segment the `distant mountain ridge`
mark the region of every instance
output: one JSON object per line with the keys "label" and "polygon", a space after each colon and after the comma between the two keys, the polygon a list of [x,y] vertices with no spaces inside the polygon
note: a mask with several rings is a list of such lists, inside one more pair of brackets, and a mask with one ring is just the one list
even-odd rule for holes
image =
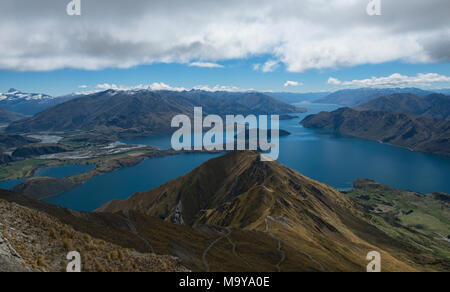
{"label": "distant mountain ridge", "polygon": [[426,95],[434,92],[424,90],[417,88],[359,88],[357,89],[346,89],[337,91],[321,99],[317,100],[318,103],[333,104],[349,107],[354,107],[365,103],[371,100],[382,96],[386,96],[401,93],[409,93],[419,95]]}
{"label": "distant mountain ridge", "polygon": [[254,92],[242,93],[191,91],[180,92],[139,90],[135,91],[119,91],[110,90],[80,97],[58,105],[44,111],[32,117],[11,124],[5,131],[15,133],[69,131],[73,130],[90,131],[126,139],[130,139],[138,137],[173,133],[170,122],[174,116],[180,114],[192,116],[194,107],[202,107],[204,115],[210,114],[225,115],[230,114],[234,115],[239,114],[278,114],[299,112],[305,110],[284,103],[266,95]]}
{"label": "distant mountain ridge", "polygon": [[304,101],[313,102],[330,94],[330,92],[319,92],[303,93],[281,92],[265,92],[263,93],[267,95],[275,98],[279,100],[290,104],[299,103]]}
{"label": "distant mountain ridge", "polygon": [[0,106],[9,111],[19,113],[23,115],[30,116],[56,105],[77,97],[79,95],[70,95],[59,97],[53,97],[49,95],[41,93],[24,93],[16,89],[12,88],[6,93],[0,93]]}
{"label": "distant mountain ridge", "polygon": [[342,108],[332,112],[324,112],[306,117],[300,124],[308,128],[323,129],[334,131],[347,135],[368,139],[380,141],[386,143],[409,148],[416,151],[441,155],[450,156],[450,121],[435,119],[404,113],[393,113],[377,111],[359,111],[348,108]]}
{"label": "distant mountain ridge", "polygon": [[19,113],[8,111],[0,107],[0,123],[10,123],[14,121],[21,120],[19,119],[25,118],[25,116]]}
{"label": "distant mountain ridge", "polygon": [[379,97],[355,108],[356,110],[365,111],[371,110],[375,111],[392,112],[404,112],[419,115],[430,118],[442,119],[446,120],[450,119],[450,96],[439,94],[432,94],[423,96],[412,94],[394,94],[394,95]]}

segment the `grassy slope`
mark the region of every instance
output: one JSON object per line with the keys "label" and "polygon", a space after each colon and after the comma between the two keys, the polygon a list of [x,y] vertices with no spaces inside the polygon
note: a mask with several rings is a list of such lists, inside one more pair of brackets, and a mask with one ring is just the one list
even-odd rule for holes
{"label": "grassy slope", "polygon": [[424,265],[434,260],[425,255],[430,253],[439,257],[450,260],[450,255],[449,242],[444,240],[450,235],[450,209],[449,196],[442,194],[447,201],[437,198],[438,194],[432,194],[424,195],[412,192],[391,189],[387,187],[369,180],[360,180],[355,183],[355,189],[347,194],[364,207],[370,213],[369,222],[379,229],[396,239],[408,244],[417,251],[416,259],[422,261]]}

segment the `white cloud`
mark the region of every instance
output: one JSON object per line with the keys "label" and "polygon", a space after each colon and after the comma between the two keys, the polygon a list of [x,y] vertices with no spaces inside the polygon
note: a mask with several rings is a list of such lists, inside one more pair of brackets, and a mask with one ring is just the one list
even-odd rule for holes
{"label": "white cloud", "polygon": [[296,87],[304,84],[302,83],[300,83],[296,81],[287,81],[284,83],[284,87]]}
{"label": "white cloud", "polygon": [[96,91],[113,90],[121,91],[138,90],[146,90],[159,91],[163,90],[172,91],[187,91],[192,89],[195,90],[199,90],[211,92],[221,91],[234,92],[238,92],[253,91],[253,89],[242,89],[238,87],[234,86],[216,85],[215,86],[201,85],[195,86],[191,88],[179,87],[174,87],[161,82],[156,82],[149,85],[142,85],[142,84],[134,86],[128,86],[105,83],[103,84],[99,84],[95,87],[99,90]]}
{"label": "white cloud", "polygon": [[331,77],[329,78],[327,83],[331,85],[340,85],[341,83],[341,81],[335,78]]}
{"label": "white cloud", "polygon": [[[138,65],[158,62],[190,64],[199,60],[206,60],[212,64],[222,61],[248,58],[254,56],[268,56],[269,62],[254,67],[264,72],[271,72],[281,65],[291,72],[302,72],[313,69],[335,68],[396,61],[420,63],[427,62],[446,62],[450,60],[449,40],[450,28],[448,17],[450,0],[407,0],[383,1],[383,17],[369,17],[366,13],[367,0],[304,0],[300,1],[284,0],[228,0],[225,6],[221,1],[200,0],[192,1],[179,0],[163,1],[134,0],[131,4],[125,1],[115,0],[86,1],[81,18],[69,17],[65,14],[66,1],[43,0],[35,1],[13,0],[3,0],[0,12],[0,69],[19,71],[41,71],[68,68],[95,70],[106,68],[127,68]],[[22,21],[16,21],[19,14]]]}
{"label": "white cloud", "polygon": [[216,63],[208,62],[193,62],[188,65],[191,67],[209,68],[224,68],[224,66]]}
{"label": "white cloud", "polygon": [[253,67],[254,72],[255,71],[259,71],[261,67],[261,64],[254,64]]}
{"label": "white cloud", "polygon": [[434,83],[439,83],[450,82],[450,76],[441,75],[436,73],[420,73],[415,76],[408,76],[396,73],[386,77],[374,77],[367,79],[356,80],[346,81],[341,81],[335,78],[330,77],[327,84],[335,85],[339,85],[349,87],[397,87],[420,86],[430,86]]}
{"label": "white cloud", "polygon": [[205,85],[199,85],[201,86],[197,86],[193,87],[193,89],[198,90],[213,92],[221,91],[234,92],[240,92],[251,91],[254,89],[242,89],[238,87],[234,86],[230,86],[216,85],[212,87]]}
{"label": "white cloud", "polygon": [[270,60],[263,64],[255,64],[253,65],[253,69],[256,71],[261,71],[265,73],[272,72],[274,72],[279,66],[279,61],[274,60]]}
{"label": "white cloud", "polygon": [[81,89],[86,89],[89,87],[86,85],[79,85],[78,88]]}
{"label": "white cloud", "polygon": [[156,82],[150,85],[142,85],[142,84],[135,86],[125,86],[121,85],[119,86],[115,84],[110,84],[106,83],[97,85],[96,88],[100,90],[111,90],[109,89],[121,91],[136,90],[148,90],[159,91],[163,90],[172,91],[183,91],[187,90],[186,88],[182,87],[173,87],[164,83],[158,83]]}

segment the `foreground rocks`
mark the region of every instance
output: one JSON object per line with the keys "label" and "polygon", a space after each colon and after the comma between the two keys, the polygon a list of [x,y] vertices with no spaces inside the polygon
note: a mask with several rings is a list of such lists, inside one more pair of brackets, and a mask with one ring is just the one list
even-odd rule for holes
{"label": "foreground rocks", "polygon": [[25,263],[17,252],[12,248],[7,239],[0,234],[0,272],[28,272],[29,270],[25,267]]}

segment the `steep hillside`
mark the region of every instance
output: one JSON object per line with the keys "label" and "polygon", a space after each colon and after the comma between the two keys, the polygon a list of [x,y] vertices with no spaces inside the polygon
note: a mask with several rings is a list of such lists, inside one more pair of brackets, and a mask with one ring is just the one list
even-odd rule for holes
{"label": "steep hillside", "polygon": [[[261,162],[259,154],[252,152],[235,152],[207,162],[189,174],[146,193],[138,193],[124,201],[113,201],[101,208],[100,212],[117,212],[128,210],[163,218],[167,221],[197,227],[210,225],[243,230],[265,232],[278,241],[280,249],[292,249],[308,257],[318,264],[320,270],[335,271],[355,271],[364,269],[364,258],[369,250],[377,250],[382,253],[386,270],[408,270],[433,268],[419,266],[412,261],[410,251],[406,251],[404,243],[393,239],[369,223],[368,216],[360,207],[347,197],[333,188],[307,178],[294,171],[287,168],[276,162]],[[286,260],[292,256],[284,254]]]}
{"label": "steep hillside", "polygon": [[[169,255],[176,256],[183,265],[194,271],[240,271],[247,272],[276,271],[279,263],[281,254],[278,248],[278,242],[270,235],[264,232],[249,231],[208,226],[200,226],[195,229],[187,226],[173,224],[150,216],[146,216],[136,212],[126,210],[115,214],[78,212],[54,206],[10,192],[0,190],[0,204],[7,204],[7,210],[0,209],[0,218],[8,218],[12,216],[12,212],[17,212],[20,225],[14,225],[14,230],[19,234],[27,231],[30,239],[38,237],[33,242],[26,242],[26,248],[20,243],[12,243],[21,259],[27,259],[32,265],[39,260],[42,238],[48,235],[48,228],[60,231],[56,228],[60,223],[74,235],[68,243],[76,250],[80,251],[87,266],[87,271],[98,271],[96,260],[103,269],[124,271],[131,270],[139,271],[145,268],[136,267],[135,258],[128,258],[129,254],[146,254]],[[289,247],[284,247],[284,251],[290,257],[283,265],[283,271],[322,271],[321,267],[305,255]],[[61,251],[60,240],[66,237],[48,240],[53,245],[52,249],[46,247],[42,251],[49,252],[55,247],[55,252],[58,257],[55,262],[61,262],[60,255],[65,256],[65,250]],[[22,225],[20,212],[9,205],[18,206],[28,217],[33,218],[37,212],[45,220],[28,220],[29,225]],[[183,270],[171,257],[158,257],[167,269]],[[117,254],[123,254],[125,259],[118,264],[108,265],[113,258],[117,262]],[[111,246],[126,249],[122,252],[111,250]],[[98,245],[86,244],[83,238],[90,240]],[[64,236],[67,232],[61,231],[59,235]],[[79,233],[83,234],[82,239],[77,238]],[[48,263],[48,258],[44,255],[44,262]],[[47,219],[51,217],[55,225]],[[31,255],[28,250],[36,252]]]}
{"label": "steep hillside", "polygon": [[358,111],[347,108],[342,108],[330,113],[324,112],[306,117],[300,124],[308,128],[323,129],[334,131],[347,135],[368,139],[380,141],[386,143],[409,148],[415,151],[430,153],[441,155],[450,156],[450,121],[431,119],[404,113],[391,113],[375,111]]}
{"label": "steep hillside", "polygon": [[419,95],[426,95],[432,92],[422,90],[417,88],[360,88],[358,89],[350,89],[340,90],[333,93],[323,98],[318,100],[319,103],[334,104],[350,107],[354,107],[365,103],[373,99],[384,96],[401,93],[407,93]]}
{"label": "steep hillside", "polygon": [[47,131],[47,132],[80,130],[85,131],[92,131],[96,133],[128,139],[137,137],[172,133],[171,120],[175,115],[182,114],[193,116],[193,107],[203,107],[204,115],[211,114],[225,115],[230,114],[272,114],[297,112],[302,110],[259,93],[214,93],[198,91],[183,92],[153,91],[144,90],[138,91],[116,91],[111,90],[86,96],[61,104],[36,115],[36,116],[11,124],[6,130],[7,132],[18,133]]}
{"label": "steep hillside", "polygon": [[57,218],[41,211],[26,207],[0,199],[0,272],[11,271],[29,271],[56,272],[65,271],[68,263],[66,259],[68,252],[79,251],[82,257],[82,270],[86,272],[122,271],[171,272],[169,271],[188,271],[180,265],[175,258],[168,256],[157,256],[153,254],[137,252],[97,238],[93,238],[89,234],[77,231],[73,227],[62,222]]}
{"label": "steep hillside", "polygon": [[6,124],[10,123],[14,121],[21,120],[19,119],[25,118],[25,116],[21,114],[9,111],[6,110],[0,107],[0,124],[2,123],[6,123]]}
{"label": "steep hillside", "polygon": [[354,109],[361,111],[367,111],[371,110],[375,111],[392,112],[404,112],[419,115],[430,118],[442,119],[446,120],[450,119],[450,96],[447,96],[439,94],[434,94],[423,96],[412,94],[397,94],[389,96],[381,97],[359,106]]}

